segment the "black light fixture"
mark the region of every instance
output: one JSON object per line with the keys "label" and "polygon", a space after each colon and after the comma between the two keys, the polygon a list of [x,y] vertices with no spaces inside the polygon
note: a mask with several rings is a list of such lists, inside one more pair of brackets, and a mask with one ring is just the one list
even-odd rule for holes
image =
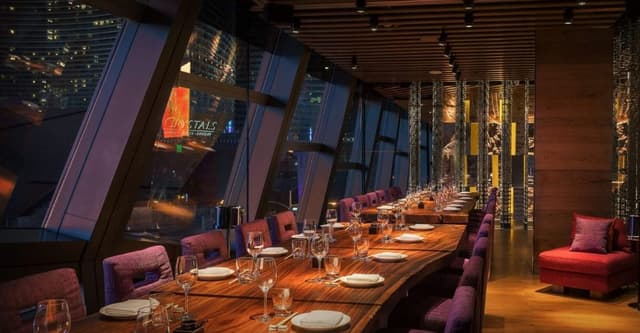
{"label": "black light fixture", "polygon": [[375,32],[376,31],[378,30],[379,24],[378,16],[376,15],[370,15],[369,20],[369,24],[371,31]]}
{"label": "black light fixture", "polygon": [[293,17],[291,24],[291,32],[295,34],[298,34],[300,31],[301,25],[301,21],[299,17]]}
{"label": "black light fixture", "polygon": [[456,81],[460,81],[461,77],[461,71],[460,73],[459,71],[455,73],[455,79]]}
{"label": "black light fixture", "polygon": [[563,15],[563,23],[566,25],[571,25],[573,22],[574,15],[573,13],[573,9],[571,8],[566,8]]}
{"label": "black light fixture", "polygon": [[449,58],[449,59],[448,63],[450,67],[456,66],[455,65],[456,59],[455,55],[451,55]]}
{"label": "black light fixture", "polygon": [[587,0],[578,0],[577,2],[578,6],[583,6],[587,5]]}
{"label": "black light fixture", "polygon": [[358,63],[357,58],[354,54],[354,56],[352,56],[351,63],[351,69],[353,70],[357,70],[358,68]]}
{"label": "black light fixture", "polygon": [[444,29],[444,27],[441,31],[440,35],[438,39],[438,45],[441,46],[445,46],[447,43],[447,35]]}
{"label": "black light fixture", "polygon": [[472,0],[464,0],[464,9],[467,10],[472,10],[474,5],[474,1]]}
{"label": "black light fixture", "polygon": [[362,14],[366,12],[366,0],[357,0],[355,1],[356,11],[357,13]]}
{"label": "black light fixture", "polygon": [[445,47],[444,53],[444,57],[449,58],[452,54],[451,48],[448,43]]}
{"label": "black light fixture", "polygon": [[454,73],[458,73],[459,71],[459,69],[457,65],[458,64],[454,64],[453,68],[452,66],[452,72]]}
{"label": "black light fixture", "polygon": [[466,28],[470,28],[473,26],[474,16],[473,18],[473,13],[472,11],[468,11],[466,12],[465,13],[464,20],[465,26]]}

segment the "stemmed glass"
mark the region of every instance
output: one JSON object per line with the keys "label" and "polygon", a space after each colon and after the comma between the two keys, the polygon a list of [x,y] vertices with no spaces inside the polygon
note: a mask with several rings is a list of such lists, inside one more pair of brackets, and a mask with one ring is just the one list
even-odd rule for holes
{"label": "stemmed glass", "polygon": [[66,333],[70,332],[71,322],[68,303],[63,299],[49,299],[38,302],[33,323],[33,332],[47,332]]}
{"label": "stemmed glass", "polygon": [[184,310],[183,319],[191,319],[191,315],[189,314],[188,301],[188,296],[190,290],[196,282],[198,273],[198,267],[197,260],[196,256],[190,255],[186,255],[184,256],[180,256],[177,258],[175,270],[175,279],[178,285],[184,290],[185,298]]}
{"label": "stemmed glass", "polygon": [[354,201],[352,204],[352,206],[351,215],[356,218],[359,219],[361,215],[362,209],[362,203],[360,202]]}
{"label": "stemmed glass", "polygon": [[311,258],[312,257],[311,252],[311,241],[314,236],[315,236],[316,232],[316,225],[315,220],[311,219],[304,219],[303,224],[303,233],[309,245],[309,251],[307,257]]}
{"label": "stemmed glass", "polygon": [[390,241],[390,235],[393,228],[393,227],[389,222],[389,216],[388,211],[384,210],[379,210],[377,216],[377,221],[379,226],[382,231],[383,237],[382,239],[383,243],[389,243]]}
{"label": "stemmed glass", "polygon": [[259,288],[263,293],[264,297],[263,310],[263,314],[251,316],[251,318],[262,322],[267,322],[273,317],[267,313],[267,298],[268,292],[275,284],[277,280],[277,268],[275,258],[267,257],[261,257],[256,259],[256,263],[255,270],[256,276],[255,280]]}
{"label": "stemmed glass", "polygon": [[246,248],[247,252],[253,257],[254,261],[259,255],[264,247],[264,237],[262,232],[258,231],[254,232],[249,232],[247,237],[246,244]]}
{"label": "stemmed glass", "polygon": [[358,221],[358,219],[352,219],[349,229],[349,233],[353,241],[354,245],[354,259],[358,259],[357,243],[356,245],[357,240],[361,238],[362,234],[362,226]]}
{"label": "stemmed glass", "polygon": [[317,235],[311,242],[311,253],[316,257],[318,264],[318,276],[315,278],[307,280],[307,282],[319,282],[323,281],[321,270],[321,266],[322,260],[327,254],[329,250],[329,243],[328,239],[326,235]]}

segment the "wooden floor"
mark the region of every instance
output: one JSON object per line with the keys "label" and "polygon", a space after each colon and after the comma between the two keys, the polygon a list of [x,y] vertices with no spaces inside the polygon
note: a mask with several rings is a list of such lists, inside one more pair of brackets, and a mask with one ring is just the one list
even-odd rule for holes
{"label": "wooden floor", "polygon": [[628,303],[636,301],[636,286],[631,286],[622,290],[617,294],[605,300],[594,300],[577,291],[569,294],[561,295],[551,293],[549,285],[540,283],[537,274],[532,273],[532,243],[533,231],[520,228],[509,230],[496,230],[492,274],[488,287],[483,332],[629,332],[640,333],[640,312],[629,307]]}

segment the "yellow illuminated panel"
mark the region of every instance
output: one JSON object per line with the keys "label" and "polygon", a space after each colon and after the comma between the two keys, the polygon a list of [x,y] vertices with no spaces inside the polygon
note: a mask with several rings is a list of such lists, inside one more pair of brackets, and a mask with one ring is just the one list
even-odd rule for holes
{"label": "yellow illuminated panel", "polygon": [[499,155],[491,155],[492,160],[491,161],[492,186],[494,187],[498,187],[499,185]]}
{"label": "yellow illuminated panel", "polygon": [[516,137],[517,125],[514,121],[512,124],[511,122],[511,155],[514,156],[516,155]]}
{"label": "yellow illuminated panel", "polygon": [[469,123],[470,121],[470,99],[469,101],[468,99],[464,101],[465,120],[465,122]]}
{"label": "yellow illuminated panel", "polygon": [[477,156],[479,153],[479,124],[476,122],[470,124],[470,155],[473,156]]}

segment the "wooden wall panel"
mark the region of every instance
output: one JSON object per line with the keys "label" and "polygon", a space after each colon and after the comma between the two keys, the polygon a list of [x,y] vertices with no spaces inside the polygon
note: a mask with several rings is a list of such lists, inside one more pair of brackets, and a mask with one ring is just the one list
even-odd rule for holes
{"label": "wooden wall panel", "polygon": [[573,212],[605,216],[611,216],[611,165],[613,138],[613,129],[611,124],[612,96],[612,31],[608,29],[579,30],[566,27],[561,29],[538,32],[536,38],[536,72],[535,179],[535,201],[534,262],[541,251],[568,244]]}

